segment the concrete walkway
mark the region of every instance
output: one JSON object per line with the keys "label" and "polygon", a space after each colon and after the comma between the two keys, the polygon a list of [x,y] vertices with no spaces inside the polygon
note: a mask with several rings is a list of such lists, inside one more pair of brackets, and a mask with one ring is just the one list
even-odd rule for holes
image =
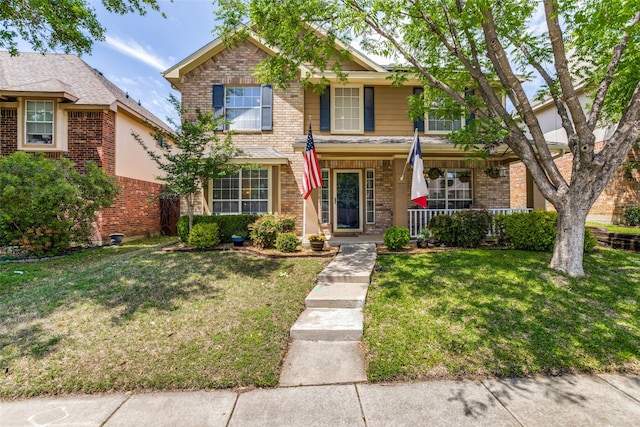
{"label": "concrete walkway", "polygon": [[367,384],[313,386],[261,389],[240,393],[230,391],[100,395],[34,399],[0,403],[0,425],[4,427],[35,426],[190,426],[248,427],[327,426],[513,426],[624,426],[640,425],[640,376],[587,375],[545,378],[469,381],[439,381],[390,385]]}
{"label": "concrete walkway", "polygon": [[358,244],[343,244],[334,260],[319,274],[317,284],[305,300],[306,309],[300,316],[290,330],[290,345],[284,361],[279,383],[280,387],[307,385],[340,384],[363,382],[367,381],[363,354],[359,344],[363,333],[363,315],[362,311],[376,258],[376,246],[372,242]]}

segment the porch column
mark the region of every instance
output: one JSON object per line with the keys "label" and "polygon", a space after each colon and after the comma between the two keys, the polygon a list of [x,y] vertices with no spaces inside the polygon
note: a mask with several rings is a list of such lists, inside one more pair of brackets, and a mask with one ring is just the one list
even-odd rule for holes
{"label": "porch column", "polygon": [[408,227],[408,190],[411,178],[411,171],[409,167],[404,177],[404,182],[399,178],[401,178],[406,161],[406,159],[394,159],[393,172],[394,170],[393,189],[394,200],[393,209],[393,226]]}

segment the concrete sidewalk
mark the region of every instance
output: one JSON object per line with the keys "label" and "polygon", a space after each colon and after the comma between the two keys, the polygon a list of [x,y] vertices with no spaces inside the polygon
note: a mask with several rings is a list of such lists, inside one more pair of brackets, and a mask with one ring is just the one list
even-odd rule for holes
{"label": "concrete sidewalk", "polygon": [[546,378],[469,381],[436,381],[405,384],[360,384],[294,387],[255,390],[241,393],[227,391],[100,395],[34,399],[0,403],[0,425],[4,427],[31,426],[270,426],[445,426],[631,426],[640,424],[640,376],[604,375],[578,375]]}

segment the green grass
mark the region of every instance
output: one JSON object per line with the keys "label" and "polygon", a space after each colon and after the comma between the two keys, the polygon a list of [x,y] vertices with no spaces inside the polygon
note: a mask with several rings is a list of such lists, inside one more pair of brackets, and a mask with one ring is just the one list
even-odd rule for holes
{"label": "green grass", "polygon": [[304,299],[313,286],[316,276],[330,260],[326,258],[299,258],[265,259],[237,252],[218,252],[168,253],[155,250],[152,245],[132,245],[83,252],[64,258],[34,263],[0,263],[0,397],[7,398],[61,393],[148,390],[205,389],[251,386],[276,386],[281,362],[287,347],[289,328],[303,309]]}
{"label": "green grass", "polygon": [[640,254],[603,249],[585,257],[585,267],[589,277],[574,279],[548,269],[550,254],[500,250],[464,250],[415,255],[390,255],[378,257],[379,272],[374,276],[365,307],[365,330],[363,339],[367,354],[369,380],[374,381],[520,376],[551,375],[573,372],[640,372]]}
{"label": "green grass", "polygon": [[587,222],[587,226],[601,227],[604,228],[610,232],[617,233],[621,233],[640,234],[640,227],[633,227],[620,225],[604,224],[592,222]]}

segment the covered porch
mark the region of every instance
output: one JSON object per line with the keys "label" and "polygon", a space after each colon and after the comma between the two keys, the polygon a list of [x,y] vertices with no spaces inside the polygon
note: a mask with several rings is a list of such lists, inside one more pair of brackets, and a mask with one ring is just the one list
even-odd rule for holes
{"label": "covered porch", "polygon": [[[417,237],[419,231],[423,228],[427,227],[432,218],[439,215],[452,215],[453,213],[465,210],[466,209],[408,209],[408,227],[412,238]],[[533,209],[527,208],[494,208],[492,209],[486,209],[491,215],[504,214],[509,215],[515,213],[529,212]],[[487,237],[491,237],[495,235],[495,231],[492,226]]]}

